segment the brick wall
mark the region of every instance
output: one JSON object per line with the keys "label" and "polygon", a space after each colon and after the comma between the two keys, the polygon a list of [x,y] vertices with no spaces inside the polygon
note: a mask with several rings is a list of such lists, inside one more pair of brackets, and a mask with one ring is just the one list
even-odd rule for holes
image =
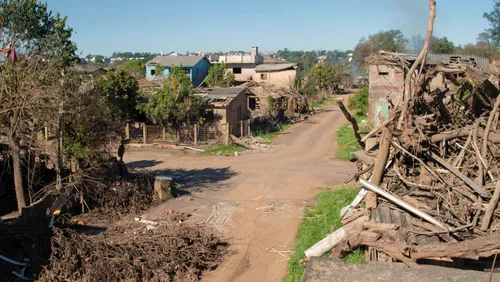
{"label": "brick wall", "polygon": [[374,120],[375,109],[376,105],[387,98],[389,98],[393,101],[394,105],[402,96],[404,88],[404,72],[401,68],[382,65],[378,66],[373,65],[369,67],[369,116],[370,120]]}

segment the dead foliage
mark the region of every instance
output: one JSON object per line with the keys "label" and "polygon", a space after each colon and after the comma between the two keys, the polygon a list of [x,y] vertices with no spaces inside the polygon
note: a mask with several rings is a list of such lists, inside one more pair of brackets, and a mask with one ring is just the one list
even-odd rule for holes
{"label": "dead foliage", "polygon": [[[332,255],[341,258],[360,246],[369,246],[369,259],[378,259],[377,251],[413,267],[418,260],[438,258],[444,259],[463,258],[478,259],[499,253],[498,232],[500,228],[500,211],[498,207],[500,192],[499,150],[500,140],[499,115],[500,100],[497,79],[493,79],[476,68],[474,60],[450,60],[446,66],[441,64],[431,67],[425,63],[436,14],[436,4],[434,0],[429,0],[430,16],[424,47],[419,56],[384,52],[373,55],[366,60],[369,65],[396,68],[405,73],[405,81],[402,96],[396,101],[387,100],[391,106],[389,116],[362,139],[356,131],[357,140],[361,144],[372,136],[376,138],[377,144],[374,148],[352,154],[364,164],[356,175],[367,190],[360,191],[360,198],[364,197],[367,210],[373,222],[352,221],[346,229],[354,231],[344,236],[337,236],[339,240],[333,247]],[[431,82],[439,77],[447,82],[444,87],[433,87]],[[490,66],[490,72],[498,77],[500,65],[496,62]],[[353,206],[360,205],[358,200]]]}
{"label": "dead foliage", "polygon": [[85,186],[84,194],[90,209],[100,214],[111,216],[115,215],[118,216],[128,214],[135,214],[145,210],[151,206],[154,201],[153,194],[154,175],[150,173],[137,171],[122,177],[111,183],[95,183],[95,185],[89,185]]}
{"label": "dead foliage", "polygon": [[216,236],[197,227],[176,223],[172,220],[164,225],[162,224],[155,229],[147,231],[145,225],[138,223],[132,223],[128,225],[116,225],[94,235],[85,234],[85,227],[77,233],[74,229],[66,228],[53,228],[54,234],[52,238],[52,251],[49,264],[39,276],[39,281],[198,281],[203,271],[214,269],[221,261],[223,255],[226,251],[226,246]]}
{"label": "dead foliage", "polygon": [[[500,143],[499,112],[500,101],[498,88],[489,81],[487,76],[469,64],[454,65],[425,68],[414,77],[407,101],[403,98],[392,105],[389,116],[359,142],[374,136],[377,140],[377,149],[357,152],[353,155],[365,164],[357,175],[395,196],[398,201],[389,200],[370,191],[364,199],[375,220],[381,223],[395,223],[394,218],[383,221],[380,216],[375,216],[380,207],[402,211],[404,220],[400,220],[398,230],[360,228],[357,232],[346,237],[332,252],[341,257],[360,246],[368,246],[410,265],[419,259],[436,257],[471,258],[488,257],[500,250],[494,239],[500,228],[500,211],[497,207],[500,195],[499,147]],[[401,62],[406,66],[409,62],[395,54],[382,53],[372,58],[371,63],[383,63],[395,67]],[[440,73],[454,87],[431,89],[429,82]],[[401,206],[402,201],[433,218],[437,223],[430,222]],[[429,244],[433,247],[414,247],[421,244]],[[420,236],[433,240],[414,240]],[[461,74],[462,78],[457,78],[456,74]]]}
{"label": "dead foliage", "polygon": [[113,160],[79,172],[68,177],[64,186],[64,192],[60,193],[56,190],[54,185],[47,187],[37,196],[42,197],[48,194],[56,194],[58,197],[50,211],[52,212],[59,209],[69,208],[72,214],[84,214],[83,216],[87,218],[116,220],[122,216],[130,214],[136,214],[147,209],[155,203],[153,186],[155,175],[151,173],[142,171],[133,171],[121,173],[124,176],[118,176],[120,168],[117,161]]}

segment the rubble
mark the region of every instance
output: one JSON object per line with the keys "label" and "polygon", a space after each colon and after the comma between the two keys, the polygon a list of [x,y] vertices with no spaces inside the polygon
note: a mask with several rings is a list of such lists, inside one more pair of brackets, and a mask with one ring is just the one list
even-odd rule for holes
{"label": "rubble", "polygon": [[[436,259],[442,260],[490,258],[500,252],[499,232],[500,228],[500,210],[498,206],[500,195],[500,139],[499,116],[500,100],[498,86],[470,62],[465,62],[451,66],[428,67],[424,64],[406,60],[404,54],[381,52],[367,59],[370,64],[398,67],[413,75],[407,75],[404,92],[400,99],[392,101],[388,116],[378,126],[362,138],[356,133],[358,143],[362,144],[370,138],[376,139],[377,146],[352,154],[360,163],[356,177],[363,188],[354,202],[343,210],[342,218],[346,213],[360,215],[369,214],[369,221],[363,221],[361,216],[343,226],[344,231],[337,231],[306,251],[307,256],[318,256],[331,249],[333,257],[343,258],[358,247],[367,247],[369,259],[378,260],[380,253],[386,254],[393,260],[401,261],[409,266],[416,266],[421,260]],[[430,81],[438,74],[443,76],[454,86],[430,91]],[[366,208],[360,208],[360,198],[364,201]],[[491,72],[497,76],[499,72],[498,63],[496,70]]]}
{"label": "rubble", "polygon": [[[123,176],[116,176],[114,166],[108,162],[70,176],[62,194],[49,187],[42,193],[46,195],[58,193],[60,194],[48,213],[52,214],[53,226],[49,226],[49,216],[44,216],[42,220],[23,226],[20,221],[0,223],[0,235],[4,248],[0,248],[0,280],[17,281],[15,276],[42,281],[113,281],[117,280],[150,281],[199,281],[203,271],[212,270],[221,262],[228,246],[214,235],[211,230],[204,230],[188,220],[192,215],[168,210],[158,218],[151,218],[147,215],[138,215],[155,204],[153,183],[155,178],[153,174],[144,172],[130,172]],[[23,260],[25,265],[11,264]]]}
{"label": "rubble", "polygon": [[101,233],[94,235],[68,228],[55,228],[52,240],[52,248],[50,258],[50,263],[40,274],[37,280],[44,281],[115,281],[119,280],[136,281],[199,281],[203,271],[214,269],[221,261],[223,255],[226,251],[226,246],[216,237],[211,233],[196,227],[177,223],[173,220],[151,228],[145,228],[141,223],[132,223],[128,225],[115,225],[111,226]]}

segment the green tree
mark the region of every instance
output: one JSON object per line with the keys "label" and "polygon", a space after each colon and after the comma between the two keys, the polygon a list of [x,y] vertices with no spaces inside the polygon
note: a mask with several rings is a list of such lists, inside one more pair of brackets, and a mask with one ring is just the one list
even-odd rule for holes
{"label": "green tree", "polygon": [[77,61],[76,46],[70,39],[73,30],[66,26],[66,17],[61,17],[59,13],[54,14],[48,9],[47,4],[38,2],[34,0],[19,0],[15,1],[1,0],[0,5],[0,25],[2,37],[0,41],[0,49],[8,49],[7,59],[3,62],[0,71],[0,133],[8,142],[13,162],[13,169],[16,194],[19,210],[26,205],[25,194],[25,188],[30,186],[29,181],[25,181],[23,170],[25,166],[28,154],[21,154],[22,150],[34,150],[30,153],[36,154],[37,134],[45,125],[56,120],[61,98],[74,88],[66,77],[68,66]]}
{"label": "green tree", "polygon": [[206,79],[206,82],[209,87],[228,87],[234,85],[235,77],[235,76],[232,72],[228,72],[226,66],[226,65],[223,61],[221,64],[217,64],[210,68]]}
{"label": "green tree", "polygon": [[135,78],[120,68],[119,70],[114,70],[108,71],[106,75],[97,80],[97,89],[101,94],[102,102],[108,104],[108,107],[112,109],[113,116],[115,116],[112,121],[121,123],[121,124],[132,121],[136,114],[137,101],[139,97],[138,90],[138,83]]}
{"label": "green tree", "polygon": [[325,64],[319,64],[312,67],[307,78],[312,81],[316,89],[322,91],[332,91],[334,87],[335,81],[334,83],[335,77],[335,71],[333,65]]}
{"label": "green tree", "polygon": [[316,64],[310,71],[308,75],[308,80],[313,84],[315,89],[318,91],[335,92],[339,92],[341,88],[341,85],[346,75],[348,76],[347,72],[348,72],[347,68],[343,67],[339,64],[335,65],[331,64]]}
{"label": "green tree", "polygon": [[348,99],[348,106],[351,110],[355,110],[357,114],[361,115],[365,115],[368,111],[369,103],[369,91],[368,87],[363,87],[355,94]]}
{"label": "green tree", "polygon": [[304,71],[304,72],[308,72],[317,61],[318,54],[314,51],[292,51],[286,48],[283,50],[279,50],[278,53],[278,57],[292,63],[296,63],[301,65]]}
{"label": "green tree", "polygon": [[456,48],[456,53],[460,54],[469,55],[473,55],[487,58],[491,60],[494,59],[500,59],[500,52],[499,48],[495,45],[485,41],[479,41],[475,44],[467,44],[462,47],[460,47],[460,46]]}
{"label": "green tree", "polygon": [[168,77],[164,82],[163,86],[153,94],[149,96],[147,101],[138,104],[137,108],[148,116],[151,120],[173,129],[176,135],[176,144],[180,143],[180,129],[183,123],[191,124],[197,122],[199,117],[200,111],[203,105],[203,100],[200,96],[194,95],[194,90],[188,77],[181,68],[174,67],[170,69],[170,73]]}
{"label": "green tree", "polygon": [[134,60],[130,60],[123,63],[122,68],[128,73],[137,78],[142,78],[145,76],[146,72],[145,68],[146,68],[145,64],[142,60],[138,59]]}
{"label": "green tree", "polygon": [[118,107],[122,105],[132,104],[125,98],[127,91],[119,87],[115,88],[118,83],[123,81],[116,75],[107,75],[115,82],[112,82],[101,79],[96,82],[83,76],[74,78],[72,91],[65,100],[64,108],[63,133],[63,145],[62,150],[65,160],[73,162],[78,164],[79,167],[84,168],[95,165],[103,161],[107,160],[110,156],[108,147],[111,140],[115,140],[122,134],[124,126],[122,115],[126,115],[126,111]]}
{"label": "green tree", "polygon": [[104,56],[100,55],[97,55],[93,58],[95,59],[94,63],[99,65],[104,64]]}
{"label": "green tree", "polygon": [[444,38],[439,38],[434,40],[431,45],[430,49],[432,53],[441,54],[450,54],[454,53],[455,49],[454,43],[448,40],[447,37],[442,37]]}
{"label": "green tree", "polygon": [[362,38],[356,47],[353,53],[353,59],[360,63],[363,63],[365,58],[371,54],[382,50],[390,52],[405,52],[408,40],[403,34],[400,30],[389,30],[387,31],[382,31],[375,34],[370,35],[368,39]]}
{"label": "green tree", "polygon": [[493,11],[492,11],[488,13],[484,13],[483,17],[488,20],[490,24],[490,28],[486,29],[485,34],[484,34],[486,38],[494,44],[500,47],[500,0],[495,0],[494,3]]}

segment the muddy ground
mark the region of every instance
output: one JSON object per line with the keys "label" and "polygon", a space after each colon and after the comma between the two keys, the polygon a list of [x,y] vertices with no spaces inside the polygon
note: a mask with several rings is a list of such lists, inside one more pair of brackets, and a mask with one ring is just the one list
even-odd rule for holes
{"label": "muddy ground", "polygon": [[271,247],[280,251],[291,251],[303,208],[318,191],[318,187],[339,185],[356,171],[355,164],[334,160],[335,141],[337,128],[346,122],[337,105],[326,107],[324,112],[314,116],[307,122],[296,124],[275,139],[274,144],[279,145],[270,152],[244,152],[239,157],[213,156],[200,156],[171,150],[151,148],[129,149],[124,158],[129,167],[151,170],[174,177],[176,181],[185,184],[181,197],[167,202],[151,210],[147,216],[153,220],[169,209],[192,214],[194,222],[204,225],[219,232],[230,244],[234,254],[226,258],[224,263],[216,270],[205,275],[204,281],[279,281],[285,274],[289,252],[279,253],[268,251]]}

